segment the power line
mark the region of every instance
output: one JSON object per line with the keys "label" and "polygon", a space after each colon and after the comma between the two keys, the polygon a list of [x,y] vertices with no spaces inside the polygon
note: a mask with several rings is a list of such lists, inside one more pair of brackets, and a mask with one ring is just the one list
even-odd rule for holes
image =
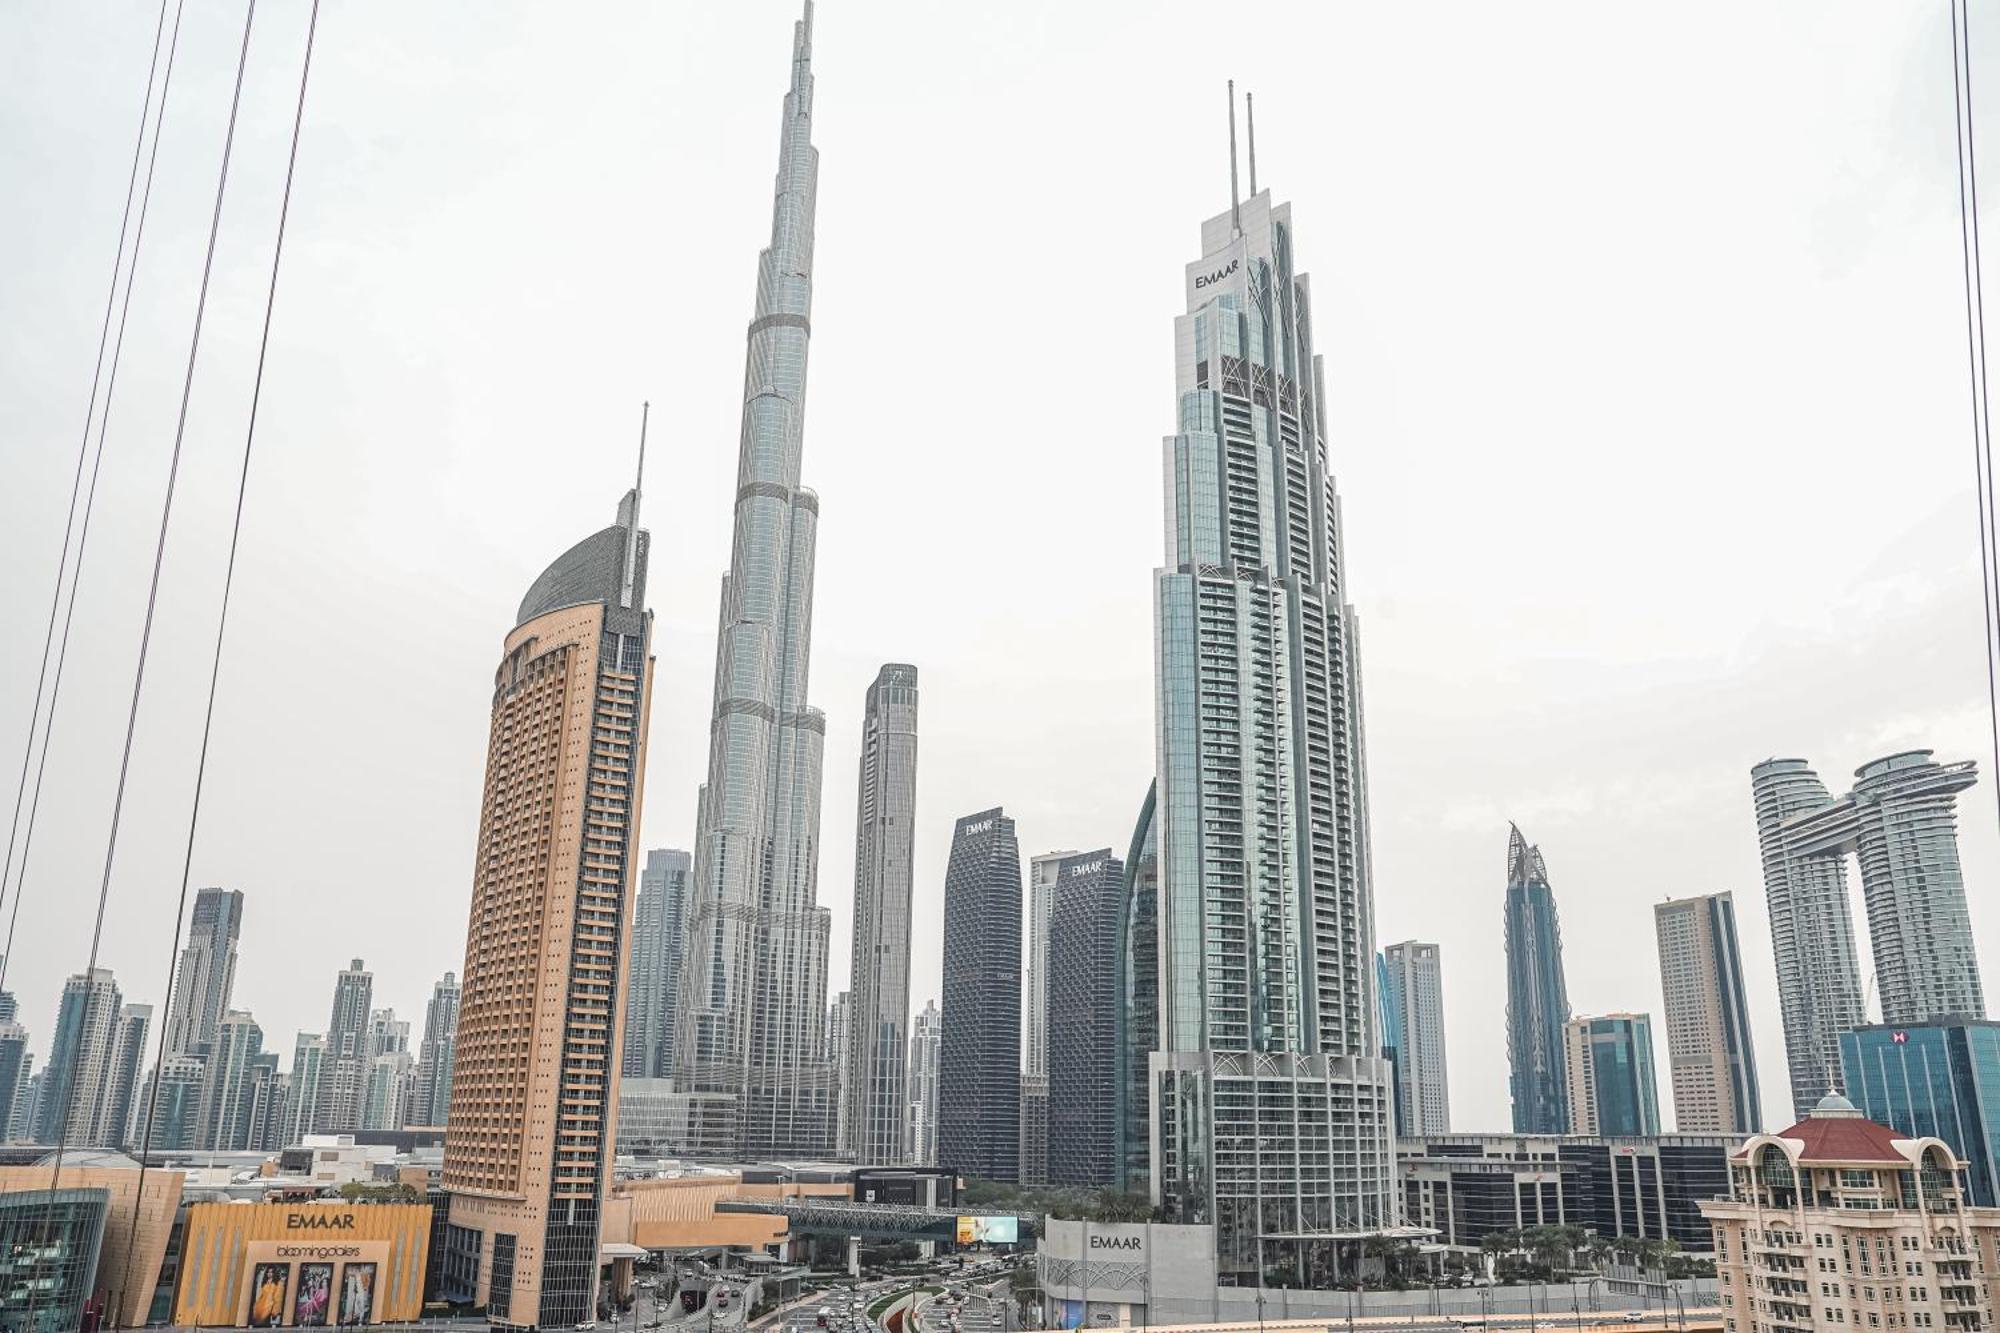
{"label": "power line", "polygon": [[[139,709],[142,694],[165,551],[184,440],[187,417],[233,148],[257,0],[248,0],[201,281],[199,289],[167,482],[163,498],[145,615],[136,666],[85,975],[96,969]],[[54,1103],[58,1120],[58,1134],[50,1184],[49,1217],[53,1221],[62,1166],[69,1143],[77,1060],[72,1059],[60,1078]],[[28,1322],[33,1325],[32,1300]],[[90,1002],[86,990],[85,1017]]]}
{"label": "power line", "polygon": [[1954,106],[1968,359],[1971,393],[1975,487],[1981,555],[1982,603],[1991,746],[1995,764],[1996,815],[2000,815],[2000,676],[1996,676],[1995,625],[2000,616],[2000,605],[1996,605],[1996,588],[2000,588],[2000,568],[1994,563],[2000,551],[1995,532],[1995,498],[1983,300],[1983,266],[1980,241],[1970,53],[1969,11],[1965,0],[1951,0],[1954,89]]}
{"label": "power line", "polygon": [[[178,947],[182,920],[185,916],[193,852],[201,805],[219,675],[232,590],[278,280],[294,179],[316,32],[319,0],[313,0],[301,69],[295,114],[270,273],[248,422],[245,435],[209,683],[173,934],[169,942],[167,993],[160,1010],[165,1014],[172,999],[174,952]],[[167,1036],[164,1022],[159,1029],[148,1104],[140,1144],[140,1173],[126,1251],[128,1258],[135,1251],[138,1217],[159,1094]]]}
{"label": "power line", "polygon": [[[157,147],[157,124],[152,112],[154,84],[160,73],[160,45],[165,23],[166,0],[161,0],[146,84],[110,280],[70,496],[31,711],[4,862],[0,862],[0,901],[4,901],[6,886],[13,873],[15,845],[21,831],[21,814],[36,732],[42,723],[42,705],[48,681],[49,659],[65,577],[69,569],[70,539],[75,525],[79,492],[105,366],[105,356],[132,217],[132,208],[149,122],[154,124]],[[136,274],[138,243],[135,236],[131,263]],[[140,210],[140,230],[142,234],[146,209],[143,201]],[[170,47],[166,75],[171,79],[172,51]],[[149,162],[146,199],[150,198],[151,170]],[[114,384],[118,357],[114,351],[112,366]],[[124,321],[121,314],[119,346],[121,350]],[[80,573],[82,550],[79,542],[77,560]],[[161,114],[165,106],[165,90],[162,86]],[[86,506],[85,521],[87,527],[89,510]],[[179,31],[177,10],[175,36]]]}

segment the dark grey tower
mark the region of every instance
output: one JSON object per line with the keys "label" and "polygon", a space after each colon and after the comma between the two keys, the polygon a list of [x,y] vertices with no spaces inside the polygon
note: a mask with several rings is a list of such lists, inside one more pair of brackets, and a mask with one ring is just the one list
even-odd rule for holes
{"label": "dark grey tower", "polygon": [[1545,864],[1538,849],[1529,845],[1517,827],[1510,827],[1505,915],[1505,935],[1508,981],[1506,1021],[1514,1131],[1518,1133],[1559,1134],[1569,1130],[1564,1031],[1570,1015],[1562,957],[1560,924]]}
{"label": "dark grey tower", "polygon": [[945,881],[943,979],[939,1070],[937,1163],[966,1175],[1011,1182],[1019,1171],[1022,959],[1022,872],[1014,821],[997,808],[965,817],[957,822]]}
{"label": "dark grey tower", "polygon": [[845,1084],[847,1145],[861,1164],[885,1164],[903,1161],[907,1099],[905,1092],[917,753],[918,675],[915,666],[893,663],[884,665],[866,693],[858,784],[854,905]]}
{"label": "dark grey tower", "polygon": [[1051,1184],[1104,1187],[1118,1179],[1120,944],[1126,909],[1124,863],[1108,849],[1063,857],[1056,870],[1049,945],[1048,1042],[1048,1176]]}

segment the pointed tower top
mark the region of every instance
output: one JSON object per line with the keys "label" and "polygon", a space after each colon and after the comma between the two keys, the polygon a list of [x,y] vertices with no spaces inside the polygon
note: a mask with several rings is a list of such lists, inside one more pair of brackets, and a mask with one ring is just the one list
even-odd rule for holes
{"label": "pointed tower top", "polygon": [[803,12],[795,24],[793,60],[793,89],[798,92],[810,77],[811,45],[813,22],[813,0],[804,0]]}
{"label": "pointed tower top", "polygon": [[1529,844],[1515,823],[1510,821],[1510,833],[1508,857],[1508,880],[1510,884],[1547,883],[1547,872],[1539,849]]}

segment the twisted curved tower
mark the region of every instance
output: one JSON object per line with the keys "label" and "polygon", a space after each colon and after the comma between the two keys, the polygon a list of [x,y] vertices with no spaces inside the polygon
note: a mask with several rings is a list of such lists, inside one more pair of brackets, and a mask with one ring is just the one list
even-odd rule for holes
{"label": "twisted curved tower", "polygon": [[790,87],[785,97],[770,243],[760,256],[754,317],[749,327],[731,563],[722,583],[708,775],[700,794],[677,1043],[680,1089],[703,1099],[704,1148],[733,1153],[817,1155],[833,1151],[835,1083],[823,1044],[829,916],[815,901],[824,717],[806,701],[818,497],[799,485],[810,317],[817,154],[811,142],[811,0],[795,27]]}

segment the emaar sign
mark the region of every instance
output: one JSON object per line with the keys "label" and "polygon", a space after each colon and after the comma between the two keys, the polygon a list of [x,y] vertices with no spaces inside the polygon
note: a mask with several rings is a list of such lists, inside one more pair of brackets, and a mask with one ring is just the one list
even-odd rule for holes
{"label": "emaar sign", "polygon": [[1239,237],[1223,250],[1186,266],[1185,273],[1187,308],[1191,311],[1224,293],[1242,294],[1245,289],[1245,275],[1249,260],[1245,240]]}
{"label": "emaar sign", "polygon": [[1084,1228],[1084,1262],[1102,1261],[1111,1262],[1142,1263],[1146,1260],[1146,1227],[1142,1224],[1107,1224],[1091,1223]]}

